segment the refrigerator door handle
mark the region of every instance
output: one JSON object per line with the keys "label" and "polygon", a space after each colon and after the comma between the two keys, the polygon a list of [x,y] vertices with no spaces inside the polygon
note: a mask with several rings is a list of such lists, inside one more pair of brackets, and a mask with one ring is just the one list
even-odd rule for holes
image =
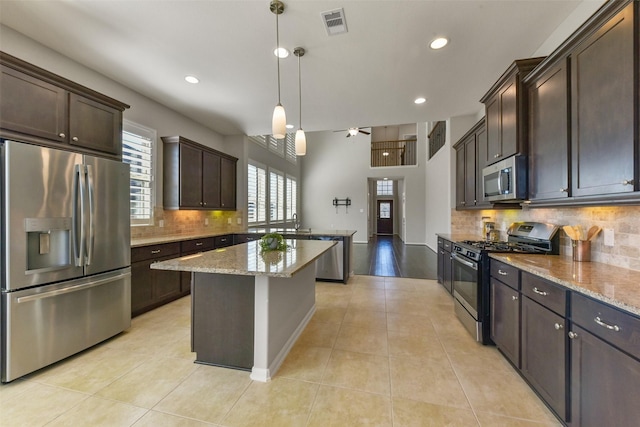
{"label": "refrigerator door handle", "polygon": [[90,265],[93,258],[93,254],[95,235],[95,223],[94,225],[95,211],[94,186],[93,173],[93,167],[90,165],[86,165],[85,168],[87,181],[86,185],[88,196],[89,211],[88,232],[86,238],[87,254],[85,262],[85,265]]}
{"label": "refrigerator door handle", "polygon": [[130,272],[125,272],[120,274],[82,284],[74,285],[59,289],[47,292],[34,294],[16,298],[16,303],[25,303],[31,301],[52,297],[94,287],[99,286],[105,283],[115,281],[125,277],[130,276]]}
{"label": "refrigerator door handle", "polygon": [[72,213],[72,235],[74,255],[75,266],[81,267],[84,261],[85,241],[84,218],[84,174],[82,170],[82,165],[76,164],[74,168],[73,191],[72,204],[73,202]]}

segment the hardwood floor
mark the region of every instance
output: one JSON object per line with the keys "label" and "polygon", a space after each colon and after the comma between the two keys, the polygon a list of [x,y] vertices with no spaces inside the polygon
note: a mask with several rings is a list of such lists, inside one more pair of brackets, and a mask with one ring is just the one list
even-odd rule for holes
{"label": "hardwood floor", "polygon": [[407,245],[397,236],[378,235],[373,237],[367,244],[359,243],[354,243],[354,274],[361,275],[433,279],[437,279],[437,254],[425,245]]}

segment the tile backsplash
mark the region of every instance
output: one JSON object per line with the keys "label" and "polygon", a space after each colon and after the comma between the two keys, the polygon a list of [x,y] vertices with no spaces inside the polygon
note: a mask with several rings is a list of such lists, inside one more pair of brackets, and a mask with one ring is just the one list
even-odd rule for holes
{"label": "tile backsplash", "polygon": [[[531,208],[499,210],[459,211],[452,210],[452,234],[459,233],[464,233],[481,235],[483,217],[487,217],[496,223],[496,229],[500,231],[500,240],[507,239],[506,232],[510,224],[516,221],[529,221],[544,222],[559,225],[581,225],[586,228],[596,225],[604,229],[612,229],[614,234],[614,246],[604,246],[604,233],[602,232],[592,241],[591,260],[603,263],[640,271],[640,206],[623,206],[621,207],[586,207],[564,208]],[[561,230],[560,253],[566,255],[572,255],[571,240]]]}
{"label": "tile backsplash", "polygon": [[155,224],[152,226],[131,226],[131,235],[132,239],[139,238],[146,238],[187,234],[223,233],[227,232],[231,233],[244,231],[246,227],[243,222],[243,211],[212,211],[182,210],[165,210],[159,206],[154,209],[154,220]]}

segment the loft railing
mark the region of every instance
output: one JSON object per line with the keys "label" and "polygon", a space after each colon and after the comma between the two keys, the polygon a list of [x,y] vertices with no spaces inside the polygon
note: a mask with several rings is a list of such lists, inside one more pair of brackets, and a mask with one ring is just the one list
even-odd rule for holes
{"label": "loft railing", "polygon": [[384,141],[371,142],[371,167],[397,166],[401,166],[416,165],[417,156],[416,149],[416,139]]}
{"label": "loft railing", "polygon": [[428,137],[429,143],[429,160],[433,157],[438,150],[444,146],[446,138],[446,121],[437,121]]}

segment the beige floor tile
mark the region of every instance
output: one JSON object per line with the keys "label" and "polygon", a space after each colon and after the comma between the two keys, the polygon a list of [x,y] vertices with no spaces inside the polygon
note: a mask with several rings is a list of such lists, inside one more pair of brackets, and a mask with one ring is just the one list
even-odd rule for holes
{"label": "beige floor tile", "polygon": [[435,352],[444,354],[444,350],[438,337],[429,323],[429,326],[415,329],[392,330],[388,331],[389,355],[393,357],[400,357],[427,358]]}
{"label": "beige floor tile", "polygon": [[154,411],[149,411],[131,427],[209,427],[215,425],[191,419],[168,414],[166,414]]}
{"label": "beige floor tile", "polygon": [[391,403],[389,397],[352,390],[325,386],[321,386],[312,409],[308,427],[347,426],[392,426]]}
{"label": "beige floor tile", "polygon": [[219,422],[229,411],[251,383],[248,372],[210,366],[199,365],[197,370],[193,373],[178,386],[153,408],[157,411],[213,423]]}
{"label": "beige floor tile", "polygon": [[393,397],[415,400],[430,403],[469,409],[470,405],[458,380],[445,355],[444,357],[433,357],[424,359],[404,358],[390,358],[392,394]]}
{"label": "beige floor tile", "polygon": [[386,330],[371,328],[363,328],[344,326],[340,329],[334,349],[385,356],[388,356],[388,349],[387,334]]}
{"label": "beige floor tile", "polygon": [[350,278],[348,284],[356,289],[385,289],[385,280],[383,277],[375,276],[369,276],[357,275]]}
{"label": "beige floor tile", "polygon": [[349,308],[346,312],[343,322],[344,326],[380,329],[386,330],[387,326],[387,319],[385,311],[362,310],[360,309]]}
{"label": "beige floor tile", "polygon": [[418,315],[402,313],[387,313],[387,329],[390,331],[396,330],[397,331],[425,331],[424,334],[430,335],[431,331],[435,336],[435,331],[429,317],[426,315]]}
{"label": "beige floor tile", "polygon": [[388,313],[394,313],[416,315],[428,315],[429,311],[427,306],[424,302],[419,299],[415,298],[414,299],[408,298],[397,298],[389,297],[386,302],[386,308]]}
{"label": "beige floor tile", "polygon": [[107,427],[118,426],[129,426],[142,417],[148,410],[123,403],[96,397],[90,397],[63,414],[47,425],[52,427],[61,426],[67,426],[71,427],[82,426],[90,426],[94,427],[101,426]]}
{"label": "beige floor tile", "polygon": [[313,317],[319,322],[326,323],[342,323],[343,320],[347,311],[347,309],[343,307],[320,307],[316,309]]}
{"label": "beige floor tile", "polygon": [[335,350],[332,353],[321,383],[325,384],[389,396],[390,390],[389,359],[385,356],[381,356]]}
{"label": "beige floor tile", "polygon": [[227,415],[222,422],[223,425],[233,427],[272,426],[285,427],[304,426],[308,418],[312,404],[316,395],[319,385],[306,382],[283,378],[277,378],[267,383],[253,382]]}
{"label": "beige floor tile", "polygon": [[[81,393],[41,384],[33,383],[33,387],[28,390],[28,397],[19,395],[3,404],[0,410],[0,425],[4,426],[19,427],[23,426],[25,427],[42,426],[56,418],[89,397],[88,395]],[[4,388],[5,384],[0,387]]]}
{"label": "beige floor tile", "polygon": [[[28,381],[21,379],[17,379],[10,383],[4,384],[0,384],[0,404],[4,405],[7,402],[13,399],[18,398],[28,392],[32,388],[36,386],[36,383]],[[0,418],[1,421],[1,415]]]}
{"label": "beige floor tile", "polygon": [[317,320],[313,317],[302,332],[296,343],[298,345],[320,347],[332,348],[336,341],[341,324],[321,322]]}
{"label": "beige floor tile", "polygon": [[393,406],[393,427],[478,427],[478,422],[473,412],[469,409],[454,408],[450,406],[444,406],[404,399],[394,398],[392,402]]}
{"label": "beige floor tile", "polygon": [[557,421],[539,422],[515,418],[507,417],[481,412],[477,412],[476,415],[479,421],[481,427],[562,427],[561,423]]}
{"label": "beige floor tile", "polygon": [[179,359],[156,358],[142,364],[101,390],[95,394],[99,396],[132,404],[141,407],[150,409],[174,389],[188,376],[197,369],[197,365],[190,361]]}
{"label": "beige floor tile", "polygon": [[41,383],[65,388],[86,393],[93,394],[110,384],[147,360],[144,356],[121,349],[102,347],[95,351],[84,353],[76,357],[67,359],[33,374],[28,378]]}
{"label": "beige floor tile", "polygon": [[474,368],[456,367],[456,373],[474,411],[489,413],[528,420],[547,421],[555,421],[555,418],[532,390],[514,370],[502,370],[498,372],[492,372],[488,370],[478,370]]}
{"label": "beige floor tile", "polygon": [[370,290],[362,289],[355,289],[348,306],[351,309],[355,309],[377,311],[385,311],[386,308],[385,303],[385,291],[374,289]]}
{"label": "beige floor tile", "polygon": [[320,382],[330,357],[332,349],[323,347],[312,347],[301,345],[297,343],[287,356],[284,362],[278,371],[275,377],[282,377],[314,382]]}

